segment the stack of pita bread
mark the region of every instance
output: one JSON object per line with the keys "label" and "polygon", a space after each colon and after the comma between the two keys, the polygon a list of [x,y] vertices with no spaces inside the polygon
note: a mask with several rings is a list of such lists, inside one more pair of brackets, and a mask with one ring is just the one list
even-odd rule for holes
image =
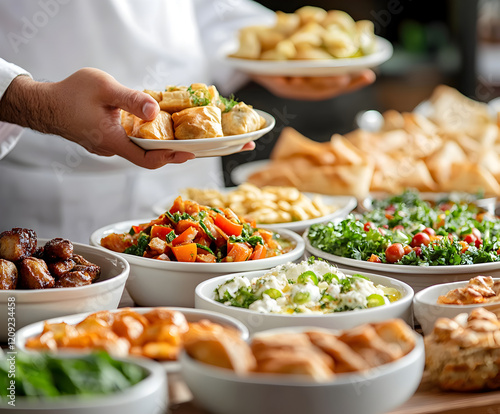
{"label": "stack of pita bread", "polygon": [[345,135],[334,134],[329,142],[319,143],[309,139],[290,127],[284,128],[271,154],[271,162],[263,169],[251,175],[247,181],[258,186],[271,185],[294,186],[302,191],[334,195],[347,194],[361,198],[372,192],[398,193],[409,187],[428,192],[447,192],[454,191],[474,193],[482,192],[486,195],[500,195],[500,151],[499,122],[492,117],[490,110],[486,104],[471,100],[452,88],[442,85],[436,88],[430,99],[431,115],[425,116],[417,112],[403,113],[392,110],[383,113],[384,125],[379,132],[370,132],[358,129]]}

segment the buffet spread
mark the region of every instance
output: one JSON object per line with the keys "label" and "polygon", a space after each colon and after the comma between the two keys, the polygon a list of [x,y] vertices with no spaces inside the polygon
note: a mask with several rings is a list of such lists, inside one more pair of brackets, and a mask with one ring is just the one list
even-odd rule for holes
{"label": "buffet spread", "polygon": [[[497,407],[500,402],[500,220],[493,211],[500,191],[498,124],[488,105],[471,100],[451,88],[440,85],[425,104],[411,113],[385,112],[378,131],[356,130],[344,136],[334,134],[328,143],[317,143],[288,127],[283,129],[268,164],[250,174],[240,186],[227,189],[186,188],[155,206],[156,217],[110,224],[94,231],[87,246],[62,238],[38,239],[34,228],[0,229],[0,301],[7,311],[0,318],[5,354],[0,360],[0,411],[18,407],[22,412],[97,411],[112,407],[120,412],[172,412],[261,413],[291,412],[373,413],[429,413],[462,407]],[[377,44],[371,21],[354,21],[347,13],[306,6],[291,14],[278,12],[275,27],[250,26],[239,32],[239,48],[228,57],[255,61],[356,60],[376,53]],[[164,91],[145,91],[159,103],[161,112],[149,123],[123,110],[120,122],[131,139],[149,141],[202,140],[235,153],[242,146],[222,145],[220,139],[248,135],[253,141],[262,135],[250,135],[273,125],[250,105],[220,95],[214,85],[194,83],[189,86],[167,86]],[[185,386],[196,405],[187,402],[174,391],[174,384]]]}

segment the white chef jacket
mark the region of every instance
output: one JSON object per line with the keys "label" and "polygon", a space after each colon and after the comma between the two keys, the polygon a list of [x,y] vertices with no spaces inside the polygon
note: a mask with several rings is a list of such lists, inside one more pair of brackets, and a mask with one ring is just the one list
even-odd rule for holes
{"label": "white chef jacket", "polygon": [[[0,57],[29,71],[36,79],[61,80],[83,67],[96,67],[109,73],[121,83],[131,88],[161,90],[167,85],[188,85],[195,82],[216,83],[223,94],[227,94],[242,81],[236,75],[222,66],[217,59],[217,51],[222,44],[234,37],[239,28],[252,24],[272,24],[274,14],[257,3],[246,0],[38,0],[1,0],[0,5]],[[15,147],[0,163],[0,231],[16,227],[30,227],[41,237],[66,237],[74,241],[87,242],[92,231],[104,225],[120,221],[153,216],[151,206],[160,199],[177,194],[180,189],[190,186],[203,187],[221,186],[223,182],[219,157],[191,160],[183,164],[171,164],[154,171],[142,169],[119,157],[100,157],[89,153],[76,144],[56,136],[45,135],[26,129]],[[5,62],[0,61],[0,85],[12,81],[12,74],[5,73]]]}

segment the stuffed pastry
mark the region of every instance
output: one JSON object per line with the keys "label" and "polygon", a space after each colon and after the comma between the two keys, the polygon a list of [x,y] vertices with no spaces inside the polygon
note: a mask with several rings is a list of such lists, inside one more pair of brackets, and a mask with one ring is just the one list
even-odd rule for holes
{"label": "stuffed pastry", "polygon": [[175,139],[172,123],[172,116],[167,112],[161,110],[153,121],[146,122],[139,118],[135,117],[134,127],[132,132],[132,136],[146,139],[167,140],[171,140]]}
{"label": "stuffed pastry", "polygon": [[177,112],[192,107],[216,104],[214,103],[219,100],[219,94],[216,88],[212,85],[208,86],[202,83],[195,83],[188,87],[181,86],[179,87],[173,86],[167,87],[165,91],[162,94],[162,98],[159,102],[160,109],[167,112],[172,113]]}
{"label": "stuffed pastry", "polygon": [[175,138],[180,140],[191,139],[196,139],[222,137],[223,135],[221,120],[221,111],[217,106],[208,105],[189,108],[183,110],[172,114],[172,118],[174,125]]}
{"label": "stuffed pastry", "polygon": [[222,114],[222,129],[225,136],[242,134],[252,132],[261,129],[265,124],[265,120],[254,110],[243,102],[240,102],[229,111]]}

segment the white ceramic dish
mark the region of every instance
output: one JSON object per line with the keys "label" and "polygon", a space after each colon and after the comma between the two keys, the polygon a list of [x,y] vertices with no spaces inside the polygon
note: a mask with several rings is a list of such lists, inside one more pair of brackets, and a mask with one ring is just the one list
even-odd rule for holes
{"label": "white ceramic dish", "polygon": [[331,329],[349,329],[364,323],[377,322],[393,318],[402,318],[411,326],[413,326],[412,304],[414,292],[410,286],[398,280],[387,277],[361,272],[345,271],[346,274],[360,273],[366,276],[376,284],[397,288],[402,294],[402,298],[392,304],[368,309],[327,314],[294,314],[290,315],[284,314],[263,314],[243,308],[228,306],[214,300],[214,290],[226,281],[231,279],[237,275],[251,279],[261,276],[268,271],[259,271],[225,275],[207,280],[198,285],[195,292],[195,307],[227,315],[239,320],[247,326],[251,333],[277,328],[299,326],[312,326]]}
{"label": "white ceramic dish", "polygon": [[[15,408],[5,404],[0,404],[0,412],[24,414],[86,414],[90,413],[97,414],[135,414],[141,412],[155,414],[163,414],[168,406],[167,387],[167,376],[159,363],[143,358],[116,358],[122,361],[130,362],[143,368],[147,373],[147,377],[138,383],[129,388],[109,395],[77,398],[73,396],[66,396],[55,399],[42,400],[36,399],[30,401],[20,397],[16,398]],[[67,358],[78,357],[78,354],[64,354],[60,358]]]}
{"label": "white ceramic dish", "polygon": [[263,160],[254,161],[250,162],[239,165],[231,171],[231,180],[235,185],[239,185],[247,182],[249,177],[254,173],[268,166],[271,162],[270,160],[267,159]]}
{"label": "white ceramic dish", "polygon": [[376,51],[369,55],[353,58],[305,60],[293,60],[281,61],[261,60],[245,59],[230,57],[229,55],[235,52],[238,47],[238,43],[233,40],[223,45],[219,51],[219,58],[225,64],[235,69],[251,74],[283,76],[329,76],[360,72],[364,69],[376,67],[388,60],[392,56],[393,50],[391,43],[387,39],[376,36]]}
{"label": "white ceramic dish", "polygon": [[[230,316],[216,313],[211,311],[196,309],[171,307],[168,309],[176,310],[182,312],[188,322],[197,322],[203,319],[207,319],[215,323],[235,328],[241,333],[241,337],[245,340],[249,338],[249,332],[246,326],[238,320]],[[16,346],[18,350],[33,352],[25,347],[27,340],[42,333],[45,321],[41,321],[29,325],[18,331],[16,337]],[[87,317],[91,312],[78,314],[50,319],[45,322],[52,323],[58,323],[65,322],[69,324],[77,324]],[[168,373],[178,372],[180,368],[178,361],[162,362],[162,365]],[[130,308],[139,313],[143,314],[148,312],[154,308]],[[62,350],[61,353],[65,354],[69,350]],[[112,312],[117,312],[123,309],[117,309]]]}
{"label": "white ceramic dish", "polygon": [[429,287],[419,292],[415,295],[413,305],[415,317],[421,325],[423,333],[427,335],[431,333],[433,329],[435,321],[440,317],[453,318],[459,314],[464,313],[469,313],[473,308],[483,307],[488,310],[493,311],[500,311],[500,302],[487,303],[483,304],[459,305],[453,305],[437,304],[438,296],[445,295],[451,290],[463,287],[468,284],[468,280],[463,282],[447,283],[441,284]]}
{"label": "white ceramic dish", "polygon": [[[0,341],[4,342],[13,337],[12,328],[19,329],[34,322],[60,316],[83,312],[91,312],[117,308],[123,292],[130,270],[128,262],[115,253],[78,243],[73,243],[75,253],[80,255],[101,267],[101,276],[96,282],[90,285],[80,287],[31,290],[0,290]],[[49,239],[38,239],[38,246],[43,246]],[[14,303],[13,312],[9,310]],[[9,318],[14,318],[16,323],[12,322]]]}
{"label": "white ceramic dish", "polygon": [[246,143],[256,140],[272,130],[275,125],[275,121],[274,117],[264,111],[256,110],[266,121],[266,125],[260,130],[244,134],[214,138],[182,140],[160,140],[128,137],[135,143],[145,150],[165,149],[179,151],[192,152],[197,158],[208,157],[222,156],[234,153],[240,151]]}
{"label": "white ceramic dish", "polygon": [[352,259],[334,255],[325,252],[312,246],[308,240],[306,231],[303,236],[306,247],[306,256],[313,256],[322,258],[338,265],[340,269],[355,270],[361,273],[361,269],[394,278],[403,281],[412,287],[416,293],[423,289],[433,285],[438,284],[467,280],[479,274],[483,274],[500,277],[500,262],[485,263],[469,265],[425,266],[397,265],[393,264],[377,263]]}
{"label": "white ceramic dish", "polygon": [[[279,234],[285,238],[296,243],[296,247],[291,251],[285,254],[265,259],[230,263],[194,263],[170,262],[140,257],[121,253],[117,253],[129,262],[131,268],[126,287],[130,295],[136,304],[142,306],[177,306],[194,307],[194,292],[197,285],[203,281],[216,276],[230,273],[264,269],[268,269],[280,264],[299,259],[304,254],[304,243],[301,237],[295,233],[287,230],[280,230]],[[95,231],[90,238],[90,244],[104,250],[109,251],[100,246],[100,240],[108,234],[128,232],[132,225],[148,222],[152,219],[137,219],[109,225]]]}
{"label": "white ceramic dish", "polygon": [[[398,360],[361,373],[340,374],[332,381],[321,383],[307,381],[298,378],[268,375],[238,376],[231,371],[205,364],[192,359],[185,352],[181,356],[182,375],[199,405],[211,412],[222,414],[273,414],[277,413],[298,414],[310,413],[353,414],[376,414],[388,412],[407,401],[415,392],[421,380],[424,367],[424,345],[421,336],[415,333],[416,346],[410,353]],[[266,331],[270,333],[287,332],[301,332],[309,328],[302,328]]]}
{"label": "white ceramic dish", "polygon": [[[450,193],[438,192],[434,193],[430,192],[420,192],[420,197],[424,200],[434,202],[445,199],[450,199],[456,201],[461,201],[469,203],[473,203],[489,212],[494,215],[497,198],[495,197],[482,198],[478,199],[472,194],[458,192],[454,193]],[[372,210],[372,206],[373,200],[378,200],[390,197],[394,195],[388,193],[374,192],[360,202],[360,206],[364,211],[368,211]]]}
{"label": "white ceramic dish", "polygon": [[[324,204],[328,206],[332,206],[336,207],[335,211],[324,216],[312,219],[285,223],[257,224],[261,226],[270,226],[274,229],[278,230],[285,229],[300,233],[304,231],[313,224],[342,219],[354,209],[357,205],[357,201],[355,197],[349,196],[328,196],[319,194],[307,193],[303,193],[311,199],[316,196],[319,196]],[[155,214],[160,215],[170,208],[176,197],[170,197],[160,201],[153,205],[153,210]],[[228,193],[235,190],[236,187],[220,189],[219,191],[223,193]]]}

